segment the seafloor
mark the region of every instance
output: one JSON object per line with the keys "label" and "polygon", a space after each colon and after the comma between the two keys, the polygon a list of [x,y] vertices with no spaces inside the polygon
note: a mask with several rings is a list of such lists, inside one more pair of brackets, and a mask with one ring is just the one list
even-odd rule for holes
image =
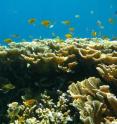
{"label": "seafloor", "polygon": [[92,39],[74,39],[76,38],[63,41],[64,40],[59,39],[54,39],[34,40],[30,42],[11,43],[7,46],[0,46],[0,124],[117,124],[117,62],[117,41],[112,41],[94,38]]}

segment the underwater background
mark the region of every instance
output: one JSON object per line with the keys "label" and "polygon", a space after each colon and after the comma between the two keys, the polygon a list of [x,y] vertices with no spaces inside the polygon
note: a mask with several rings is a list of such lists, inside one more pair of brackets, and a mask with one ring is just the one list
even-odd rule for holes
{"label": "underwater background", "polygon": [[117,0],[0,0],[0,74],[0,124],[117,124]]}
{"label": "underwater background", "polygon": [[[71,28],[71,34],[75,37],[79,37],[83,38],[85,37],[89,38],[94,36],[97,37],[103,37],[116,38],[117,36],[117,0],[19,0],[0,0],[0,43],[4,45],[4,39],[7,38],[11,38],[15,41],[17,42],[22,40],[26,40],[30,41],[35,38],[52,38],[56,36],[58,36],[64,39],[66,34],[70,33],[69,28]],[[45,26],[40,23],[44,20],[48,20],[52,22],[51,24],[52,24],[50,28],[43,27]],[[35,21],[32,25],[28,23],[29,19],[31,19],[31,18],[35,19]],[[70,22],[70,24],[66,23],[61,22],[65,20],[66,20]]]}

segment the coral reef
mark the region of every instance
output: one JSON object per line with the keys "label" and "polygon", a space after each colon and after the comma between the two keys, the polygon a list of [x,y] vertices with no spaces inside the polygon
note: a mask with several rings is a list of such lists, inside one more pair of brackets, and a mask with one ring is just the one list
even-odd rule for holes
{"label": "coral reef", "polygon": [[117,95],[116,91],[117,85],[117,42],[113,41],[105,40],[98,38],[92,38],[76,39],[76,38],[64,40],[58,39],[44,39],[43,40],[35,39],[31,42],[23,42],[17,43],[13,42],[8,44],[8,46],[0,46],[0,111],[0,119],[1,123],[6,124],[10,123],[13,124],[78,124],[112,124],[117,123]]}

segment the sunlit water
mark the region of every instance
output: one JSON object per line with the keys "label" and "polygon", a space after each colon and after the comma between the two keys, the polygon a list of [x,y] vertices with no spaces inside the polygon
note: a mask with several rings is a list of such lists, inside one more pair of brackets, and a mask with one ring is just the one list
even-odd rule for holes
{"label": "sunlit water", "polygon": [[[0,41],[3,45],[5,37],[6,38],[11,38],[17,42],[22,40],[22,39],[31,41],[34,38],[50,38],[54,37],[59,36],[62,38],[65,38],[65,34],[70,33],[68,28],[72,27],[75,29],[72,33],[73,37],[93,37],[91,33],[92,32],[96,32],[96,37],[98,37],[107,36],[111,38],[117,36],[117,1],[115,0],[0,0]],[[47,28],[41,25],[41,21],[46,19],[52,21],[53,25],[53,27],[51,28]],[[31,18],[36,18],[36,22],[32,25],[28,24],[28,20]],[[70,25],[65,25],[60,22],[64,21],[64,20],[68,20],[70,21]],[[96,25],[97,21],[101,23],[103,27]],[[20,35],[17,37],[13,37],[14,33]],[[109,22],[109,17],[114,22]],[[79,16],[77,19],[77,15]]]}

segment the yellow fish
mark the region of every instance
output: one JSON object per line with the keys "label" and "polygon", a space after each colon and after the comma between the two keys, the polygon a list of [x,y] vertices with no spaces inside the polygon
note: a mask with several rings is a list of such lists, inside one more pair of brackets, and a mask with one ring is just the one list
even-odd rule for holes
{"label": "yellow fish", "polygon": [[42,20],[41,23],[43,26],[48,27],[52,24],[51,23],[49,20]]}
{"label": "yellow fish", "polygon": [[73,32],[75,30],[72,26],[71,28],[70,26],[69,31]]}
{"label": "yellow fish", "polygon": [[5,40],[4,38],[4,42],[9,43],[13,42],[14,41],[10,38],[6,38]]}
{"label": "yellow fish", "polygon": [[28,99],[30,100],[26,100],[22,103],[26,106],[29,106],[30,107],[34,105],[35,104],[37,104],[37,100],[33,99]]}
{"label": "yellow fish", "polygon": [[72,34],[68,33],[69,34],[65,34],[65,37],[68,39],[73,37]]}
{"label": "yellow fish", "polygon": [[4,85],[3,83],[1,87],[0,85],[1,89],[2,90],[4,91],[7,92],[15,88],[15,86],[13,84],[9,83],[5,83]]}
{"label": "yellow fish", "polygon": [[109,18],[108,21],[110,24],[114,24],[115,22],[116,21],[112,18]]}
{"label": "yellow fish", "polygon": [[97,35],[97,32],[94,31],[90,34],[94,37],[98,36]]}
{"label": "yellow fish", "polygon": [[29,25],[30,24],[34,24],[36,22],[36,18],[32,18],[28,20]]}
{"label": "yellow fish", "polygon": [[69,20],[65,20],[61,22],[63,23],[61,24],[70,25],[70,21]]}

